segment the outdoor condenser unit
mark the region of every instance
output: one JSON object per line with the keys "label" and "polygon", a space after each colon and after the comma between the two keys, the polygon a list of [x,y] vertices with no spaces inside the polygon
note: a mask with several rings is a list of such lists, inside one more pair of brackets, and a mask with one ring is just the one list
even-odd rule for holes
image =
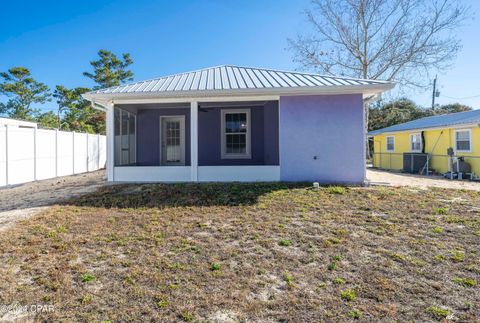
{"label": "outdoor condenser unit", "polygon": [[459,157],[453,164],[453,169],[452,167],[453,172],[467,173],[471,173],[471,168],[470,164],[465,162],[463,158],[464,157]]}
{"label": "outdoor condenser unit", "polygon": [[403,171],[408,173],[417,174],[421,172],[427,162],[427,158],[428,154],[422,153],[404,153],[403,156]]}

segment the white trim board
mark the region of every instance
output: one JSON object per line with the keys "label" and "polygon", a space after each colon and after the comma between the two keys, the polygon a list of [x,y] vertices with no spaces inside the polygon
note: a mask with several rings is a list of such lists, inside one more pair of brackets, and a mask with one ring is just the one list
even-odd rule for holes
{"label": "white trim board", "polygon": [[[280,181],[280,166],[198,166],[198,182],[267,182]],[[118,166],[114,168],[115,177],[115,181],[120,182],[191,182],[191,166]]]}
{"label": "white trim board", "polygon": [[116,182],[187,182],[191,181],[191,173],[190,166],[118,166],[114,168],[114,177]]}
{"label": "white trim board", "polygon": [[185,101],[211,102],[212,99],[219,100],[224,100],[226,99],[235,101],[234,98],[245,97],[276,96],[309,95],[325,95],[348,94],[363,94],[363,98],[392,89],[395,85],[388,83],[384,84],[366,85],[344,85],[317,87],[308,86],[291,88],[250,89],[218,90],[192,91],[183,91],[162,93],[156,92],[124,93],[105,93],[87,94],[81,95],[87,100],[99,103],[113,100],[117,103],[133,100],[137,103],[144,102],[149,99],[154,99],[160,102],[171,99],[179,99]]}
{"label": "white trim board", "polygon": [[198,166],[198,182],[234,182],[236,181],[241,182],[265,182],[280,181],[280,166]]}

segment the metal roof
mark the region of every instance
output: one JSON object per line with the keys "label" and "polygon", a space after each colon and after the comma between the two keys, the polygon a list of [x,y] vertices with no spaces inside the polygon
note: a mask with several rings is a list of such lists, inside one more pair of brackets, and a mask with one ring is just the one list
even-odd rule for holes
{"label": "metal roof", "polygon": [[384,133],[401,132],[399,131],[413,130],[433,128],[438,128],[452,126],[456,126],[464,124],[471,124],[480,123],[480,109],[475,110],[448,114],[443,115],[439,115],[428,117],[423,118],[392,126],[381,129],[375,130],[368,133],[370,136]]}
{"label": "metal roof", "polygon": [[393,87],[392,82],[373,80],[358,79],[346,77],[328,76],[316,74],[282,71],[269,69],[244,67],[228,65],[224,65],[152,79],[89,92],[84,97],[89,98],[95,96],[123,96],[127,94],[152,94],[169,95],[186,93],[195,95],[202,92],[227,93],[232,94],[250,91],[248,92],[288,89],[312,89],[337,87],[360,88],[377,88],[376,93],[387,90]]}

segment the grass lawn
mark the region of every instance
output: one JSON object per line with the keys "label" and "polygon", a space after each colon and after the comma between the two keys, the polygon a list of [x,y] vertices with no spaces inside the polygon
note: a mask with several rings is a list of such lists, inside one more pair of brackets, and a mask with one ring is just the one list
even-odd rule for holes
{"label": "grass lawn", "polygon": [[0,236],[0,304],[54,304],[55,312],[37,314],[37,320],[80,321],[222,321],[295,321],[404,320],[432,321],[450,318],[462,321],[474,321],[480,319],[480,196],[477,192],[433,189],[424,191],[404,188],[354,188],[328,187],[315,190],[303,185],[283,184],[181,184],[177,185],[127,185],[106,187],[94,194],[51,208],[44,213],[11,229]]}

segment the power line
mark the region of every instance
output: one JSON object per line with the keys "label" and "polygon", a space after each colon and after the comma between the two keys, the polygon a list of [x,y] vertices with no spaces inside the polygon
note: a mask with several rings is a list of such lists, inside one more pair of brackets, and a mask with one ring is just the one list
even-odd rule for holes
{"label": "power line", "polygon": [[451,99],[460,100],[470,99],[480,97],[480,94],[477,95],[465,97],[452,97],[444,95],[441,96]]}

